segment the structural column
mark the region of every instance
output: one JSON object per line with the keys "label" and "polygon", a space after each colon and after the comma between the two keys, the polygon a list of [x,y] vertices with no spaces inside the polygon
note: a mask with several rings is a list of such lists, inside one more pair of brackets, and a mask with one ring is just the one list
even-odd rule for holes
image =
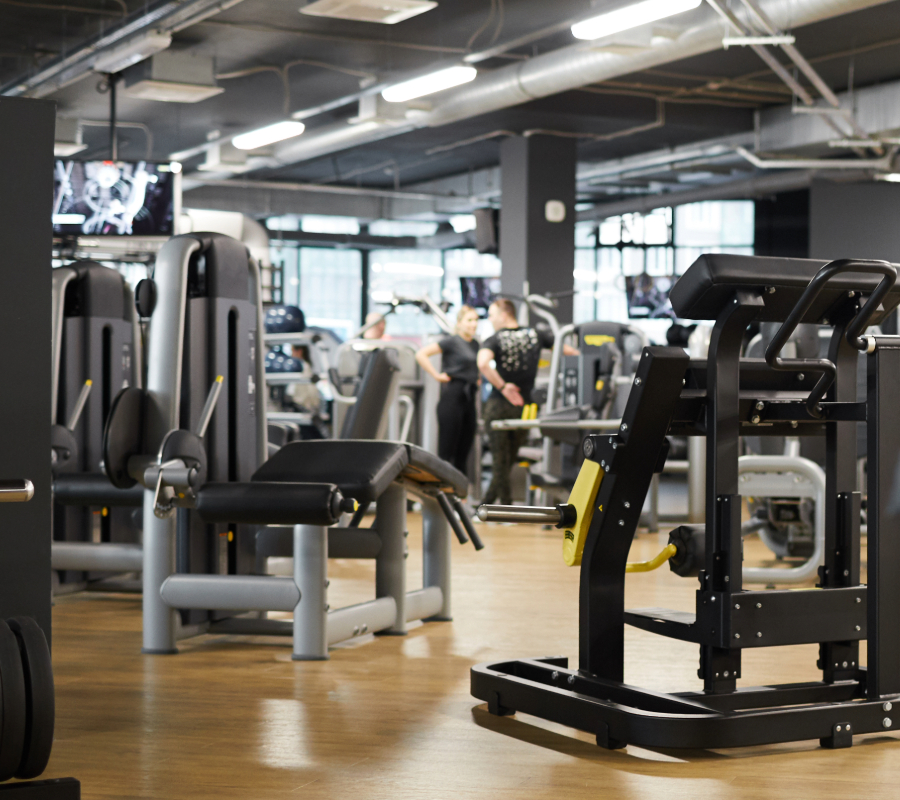
{"label": "structural column", "polygon": [[34,484],[34,497],[26,503],[5,503],[0,506],[0,539],[3,556],[0,560],[0,620],[19,615],[33,616],[50,640],[50,603],[51,489],[50,485],[51,359],[51,255],[52,243],[53,147],[55,124],[55,105],[48,101],[2,97],[0,101],[0,254],[0,374],[4,379],[0,392],[0,480],[26,478]]}
{"label": "structural column", "polygon": [[[502,291],[521,295],[525,287],[533,293],[570,291],[573,287],[576,155],[575,139],[536,135],[529,137],[508,137],[501,146],[502,203],[500,217],[500,257],[502,261]],[[557,314],[561,323],[571,322],[573,304],[571,296],[560,300]]]}

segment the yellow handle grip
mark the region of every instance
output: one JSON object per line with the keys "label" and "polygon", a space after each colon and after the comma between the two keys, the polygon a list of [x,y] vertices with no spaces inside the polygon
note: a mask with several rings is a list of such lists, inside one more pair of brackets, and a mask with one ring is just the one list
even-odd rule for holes
{"label": "yellow handle grip", "polygon": [[673,544],[669,544],[656,556],[652,559],[642,562],[630,562],[626,564],[626,573],[639,572],[648,572],[656,569],[663,565],[672,557],[677,553],[677,547]]}

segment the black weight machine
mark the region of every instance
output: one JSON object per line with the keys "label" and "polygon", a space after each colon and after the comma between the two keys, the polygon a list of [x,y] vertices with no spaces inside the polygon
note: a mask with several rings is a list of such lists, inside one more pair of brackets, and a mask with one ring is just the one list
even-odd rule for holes
{"label": "black weight machine", "polygon": [[[896,267],[884,262],[847,260],[831,262],[705,254],[683,275],[670,294],[679,318],[715,321],[707,361],[691,361],[681,348],[645,347],[620,428],[615,434],[590,435],[584,442],[585,461],[568,503],[545,509],[482,507],[481,517],[551,522],[564,530],[564,556],[568,564],[581,565],[578,665],[569,669],[567,657],[498,661],[474,666],[470,690],[496,715],[524,712],[593,733],[599,746],[718,748],[817,739],[826,747],[851,747],[853,734],[892,731],[900,687],[900,495],[895,482],[900,445],[895,403],[900,395],[900,337],[864,334],[900,304]],[[747,590],[742,587],[741,497],[738,492],[739,437],[744,436],[824,436],[826,444],[826,553],[816,590]],[[695,613],[654,609],[625,610],[623,594],[628,555],[650,480],[666,463],[666,434],[707,436],[706,528],[673,531],[672,571],[699,576]],[[624,684],[624,625],[699,644],[702,691],[660,693]],[[821,681],[738,689],[743,648],[818,643]],[[860,497],[856,489],[856,425],[867,421],[869,470],[868,585],[860,584]],[[779,353],[800,322],[833,326],[827,359],[782,359]],[[754,321],[783,323],[761,359],[739,358],[746,327]],[[867,352],[867,398],[856,402],[857,352]],[[867,639],[868,667],[859,665],[859,646]]]}

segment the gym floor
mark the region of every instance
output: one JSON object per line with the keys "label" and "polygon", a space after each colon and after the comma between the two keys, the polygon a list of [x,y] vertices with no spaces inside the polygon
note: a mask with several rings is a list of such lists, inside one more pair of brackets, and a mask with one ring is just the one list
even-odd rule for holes
{"label": "gym floor", "polygon": [[[828,751],[811,742],[723,751],[650,751],[632,747],[614,753],[597,748],[590,736],[528,716],[494,718],[468,692],[470,665],[490,659],[563,654],[577,658],[577,570],[563,566],[559,533],[534,527],[481,525],[486,550],[454,546],[454,622],[418,625],[405,637],[370,637],[332,650],[330,662],[292,663],[286,640],[208,636],[182,643],[179,656],[140,656],[140,600],[137,596],[81,594],[56,599],[53,650],[57,691],[57,734],[47,777],[75,776],[81,780],[84,798],[338,798],[441,800],[448,797],[486,798],[722,798],[896,798],[900,767],[900,736],[857,736],[852,749]],[[665,690],[699,689],[696,646],[629,629],[626,635],[626,681]],[[745,651],[743,685],[816,679],[816,645]],[[693,610],[696,580],[678,578],[666,569],[628,576],[626,606]],[[365,562],[333,561],[330,600],[333,607],[366,599],[371,593],[373,566]],[[630,558],[640,561],[656,554],[666,536],[643,532],[638,535]],[[410,515],[410,567],[420,565],[420,519]],[[747,540],[747,561],[764,563],[768,552],[757,541]]]}

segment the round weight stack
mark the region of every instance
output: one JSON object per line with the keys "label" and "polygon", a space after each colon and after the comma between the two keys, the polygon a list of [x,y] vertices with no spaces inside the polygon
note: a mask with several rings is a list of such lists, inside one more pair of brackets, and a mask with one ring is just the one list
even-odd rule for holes
{"label": "round weight stack", "polygon": [[31,617],[17,617],[6,621],[18,643],[24,679],[25,719],[22,754],[14,777],[25,779],[38,777],[47,766],[52,748],[55,718],[55,697],[51,658],[46,638],[41,628]]}
{"label": "round weight stack", "polygon": [[0,724],[0,781],[5,781],[17,775],[23,753],[26,725],[26,692],[22,658],[18,639],[7,623],[0,621],[0,713],[2,717]]}

